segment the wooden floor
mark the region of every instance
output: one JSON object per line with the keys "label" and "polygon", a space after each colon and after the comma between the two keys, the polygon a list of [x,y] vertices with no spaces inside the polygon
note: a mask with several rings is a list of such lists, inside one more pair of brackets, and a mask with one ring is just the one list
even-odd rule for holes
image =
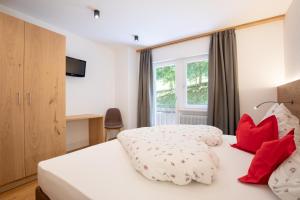
{"label": "wooden floor", "polygon": [[32,181],[34,182],[31,182],[16,188],[0,194],[0,200],[35,200],[35,189],[37,186],[37,181]]}

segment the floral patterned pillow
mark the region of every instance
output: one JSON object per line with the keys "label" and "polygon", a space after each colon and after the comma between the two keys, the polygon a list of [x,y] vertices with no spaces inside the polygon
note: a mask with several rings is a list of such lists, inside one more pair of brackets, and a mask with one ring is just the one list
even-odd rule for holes
{"label": "floral patterned pillow", "polygon": [[269,186],[276,195],[282,200],[300,200],[300,152],[299,150],[296,152],[289,158],[276,169],[272,174],[269,180]]}
{"label": "floral patterned pillow", "polygon": [[293,128],[295,129],[295,142],[297,147],[297,151],[277,168],[272,174],[269,180],[269,186],[272,190],[280,199],[285,200],[300,200],[300,132],[299,119],[290,112],[283,104],[278,105],[273,107],[273,108],[269,110],[267,114],[273,114],[277,117],[279,130],[279,135],[281,136]]}
{"label": "floral patterned pillow", "polygon": [[300,152],[300,125],[298,125],[295,129],[294,133],[295,131],[295,139],[294,137],[296,145],[296,146],[299,152]]}
{"label": "floral patterned pillow", "polygon": [[275,104],[267,113],[266,115],[275,115],[277,119],[278,123],[279,131],[279,136],[281,136],[287,132],[291,129],[295,128],[295,142],[297,147],[297,151],[277,168],[272,174],[269,180],[269,185],[272,190],[280,199],[285,200],[300,200],[300,130],[299,119],[295,116],[282,104]]}

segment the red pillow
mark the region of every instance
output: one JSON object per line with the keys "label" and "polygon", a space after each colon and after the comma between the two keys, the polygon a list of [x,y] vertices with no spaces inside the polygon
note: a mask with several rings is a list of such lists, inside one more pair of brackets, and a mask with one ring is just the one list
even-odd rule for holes
{"label": "red pillow", "polygon": [[278,140],[271,141],[263,143],[261,147],[257,152],[251,163],[250,167],[246,176],[239,178],[239,181],[244,183],[261,184],[267,184],[270,176],[274,170],[294,152],[296,148],[294,140],[294,130],[291,130],[287,135]]}
{"label": "red pillow", "polygon": [[256,126],[252,119],[249,115],[245,114],[241,117],[241,118],[238,125],[236,133],[237,143],[232,145],[231,146],[238,149],[243,150],[250,153],[256,153],[256,151],[260,148],[263,143],[268,141],[275,140],[279,138],[277,118],[273,115],[265,119]]}

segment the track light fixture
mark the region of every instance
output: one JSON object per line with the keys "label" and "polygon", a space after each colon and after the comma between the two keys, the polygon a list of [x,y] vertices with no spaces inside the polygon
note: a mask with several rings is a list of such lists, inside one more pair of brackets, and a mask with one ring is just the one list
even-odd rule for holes
{"label": "track light fixture", "polygon": [[100,11],[96,9],[94,11],[94,17],[95,19],[99,19],[100,17]]}
{"label": "track light fixture", "polygon": [[137,42],[139,41],[139,36],[137,35],[133,35],[134,39],[134,41],[138,41]]}

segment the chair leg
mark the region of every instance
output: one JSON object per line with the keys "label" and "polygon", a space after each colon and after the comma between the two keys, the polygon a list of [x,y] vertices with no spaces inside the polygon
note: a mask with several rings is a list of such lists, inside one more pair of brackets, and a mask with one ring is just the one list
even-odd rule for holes
{"label": "chair leg", "polygon": [[109,139],[115,139],[118,137],[110,138],[108,136],[108,132],[111,130],[118,130],[118,134],[117,132],[118,135],[122,130],[122,128],[117,128],[119,129],[105,129],[105,133],[104,138],[105,142],[109,141]]}
{"label": "chair leg", "polygon": [[104,139],[106,143],[107,141],[107,137],[108,139],[107,134],[107,129],[105,129],[105,134]]}

